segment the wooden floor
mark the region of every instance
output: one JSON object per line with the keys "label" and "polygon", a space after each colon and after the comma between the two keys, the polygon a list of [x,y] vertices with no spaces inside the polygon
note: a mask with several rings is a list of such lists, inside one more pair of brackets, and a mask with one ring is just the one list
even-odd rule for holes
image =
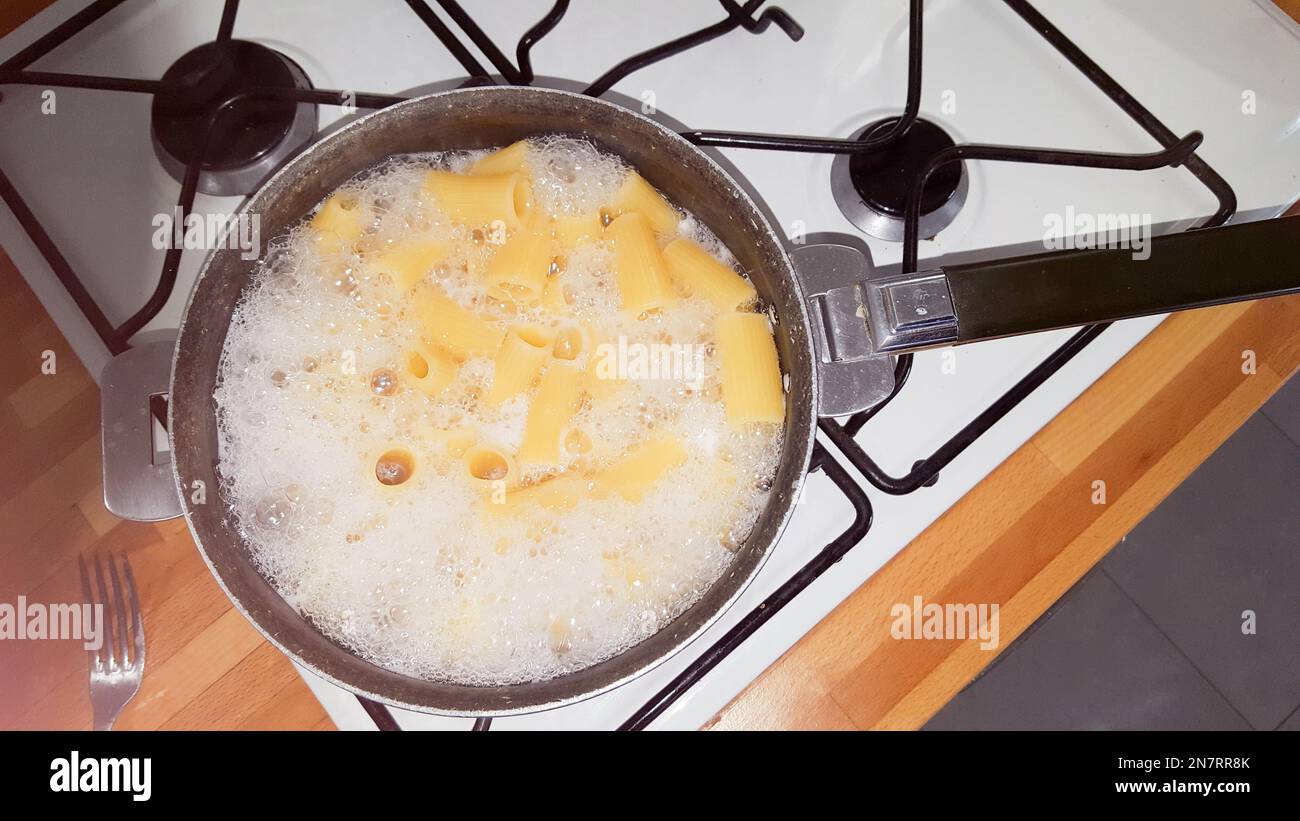
{"label": "wooden floor", "polygon": [[[175,728],[333,728],[333,724],[285,657],[272,647],[233,609],[201,559],[181,518],[153,525],[120,521],[104,508],[102,499],[98,389],[4,252],[0,251],[0,336],[6,356],[0,357],[0,586],[0,602],[15,603],[20,594],[35,602],[76,602],[82,600],[76,556],[87,551],[120,551],[130,558],[139,588],[147,639],[145,679],[141,691],[121,715],[117,727],[134,729]],[[8,641],[0,642],[0,728],[90,728],[87,656],[77,641]],[[54,351],[58,370],[52,375],[41,374],[42,353]]]}

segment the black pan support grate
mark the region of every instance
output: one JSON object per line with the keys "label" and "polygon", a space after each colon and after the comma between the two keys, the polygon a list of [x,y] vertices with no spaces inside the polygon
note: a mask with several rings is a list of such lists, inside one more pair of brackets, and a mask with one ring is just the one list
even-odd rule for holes
{"label": "black pan support grate", "polygon": [[[1150,154],[1121,154],[987,144],[959,144],[936,155],[913,183],[905,216],[903,271],[917,270],[921,195],[927,178],[942,166],[970,161],[1013,162],[1128,170],[1183,166],[1215,195],[1219,208],[1200,227],[1222,226],[1236,211],[1236,198],[1228,183],[1195,153],[1203,137],[1198,131],[1179,138],[1026,0],[1004,0],[1004,4],[1146,131],[1160,147]],[[884,403],[840,421],[822,418],[818,427],[870,484],[887,494],[907,494],[936,482],[940,471],[1102,333],[1108,323],[1082,328],[934,452],[916,461],[908,474],[888,475],[857,443],[854,436],[905,384],[912,368],[912,354],[897,357],[895,389]],[[711,645],[619,728],[644,729],[866,536],[872,522],[872,508],[865,490],[821,445],[816,446],[810,470],[822,470],[851,503],[855,518],[850,526]],[[437,0],[441,16],[424,0],[405,1],[467,72],[467,84],[530,84],[535,80],[530,50],[562,21],[570,0],[556,0],[549,12],[521,37],[512,63],[456,0]],[[156,288],[144,306],[120,325],[114,325],[95,303],[77,275],[1,168],[0,196],[113,355],[127,350],[131,337],[158,314],[173,293],[183,248],[168,249]],[[697,130],[682,133],[697,146],[837,154],[876,152],[903,137],[919,115],[922,70],[923,0],[909,0],[908,80],[904,110],[891,128],[866,141],[809,136]],[[74,88],[154,95],[185,90],[184,84],[106,76],[30,71],[29,66],[122,4],[123,0],[97,0],[0,65],[0,84]],[[726,16],[721,21],[625,59],[592,82],[584,92],[598,97],[631,73],[740,28],[757,35],[774,25],[794,41],[802,38],[803,28],[781,8],[760,9],[766,0],[718,0]],[[192,211],[205,150],[236,125],[228,113],[250,98],[378,109],[404,100],[398,95],[315,89],[252,88],[228,100],[211,115],[204,145],[186,168],[177,205],[182,218]],[[357,697],[380,729],[400,729],[385,705]],[[226,0],[216,38],[219,43],[232,37],[239,0]],[[490,73],[442,17],[448,18],[496,70]],[[476,719],[473,730],[488,730],[492,719]]]}

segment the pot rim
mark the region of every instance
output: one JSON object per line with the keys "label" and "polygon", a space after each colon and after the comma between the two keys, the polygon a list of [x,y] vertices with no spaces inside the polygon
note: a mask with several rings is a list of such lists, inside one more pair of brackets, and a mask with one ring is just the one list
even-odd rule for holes
{"label": "pot rim", "polygon": [[[652,658],[599,685],[562,698],[474,708],[454,708],[412,702],[370,690],[325,671],[288,647],[233,593],[211,558],[192,517],[184,482],[176,459],[172,458],[172,476],[188,529],[207,567],[229,601],[263,637],[297,665],[332,684],[361,697],[404,710],[455,717],[500,717],[541,712],[578,703],[618,688],[666,663],[715,625],[740,599],[763,569],[787,527],[807,477],[816,438],[819,392],[811,324],[807,304],[785,240],[775,231],[767,217],[731,173],[714,158],[670,128],[634,110],[598,98],[563,90],[532,86],[473,86],[421,95],[366,114],[320,138],[265,180],[232,215],[231,225],[250,210],[259,197],[279,180],[303,172],[319,149],[340,136],[367,127],[374,118],[390,118],[403,108],[420,106],[430,99],[475,94],[544,94],[578,99],[617,111],[618,115],[638,119],[660,133],[667,143],[676,142],[697,155],[732,186],[737,205],[746,212],[779,253],[781,271],[795,295],[798,317],[782,316],[783,322],[801,325],[812,372],[808,374],[810,405],[806,432],[790,430],[791,414],[787,414],[786,438],[799,434],[798,460],[802,463],[778,522],[746,578],[706,617]],[[193,302],[219,253],[238,253],[220,246],[207,254],[187,297],[173,350],[169,394],[175,391],[177,368]],[[376,665],[325,634],[304,618],[303,625],[361,662],[389,674],[430,684],[488,691],[496,688],[423,679]],[[651,634],[597,664],[615,661],[669,628],[700,602],[696,602]],[[548,679],[499,686],[513,688],[558,681],[579,674],[597,665],[592,665]],[[177,453],[174,422],[175,402],[168,402],[168,439],[172,454]],[[726,570],[712,585],[723,583]],[[215,504],[223,503],[216,487]],[[284,598],[267,582],[274,595]]]}

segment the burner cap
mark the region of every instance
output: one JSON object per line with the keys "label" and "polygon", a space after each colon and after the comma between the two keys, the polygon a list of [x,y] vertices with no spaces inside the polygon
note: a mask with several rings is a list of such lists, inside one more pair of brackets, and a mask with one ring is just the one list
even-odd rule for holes
{"label": "burner cap", "polygon": [[[253,42],[232,39],[224,44],[208,43],[191,50],[175,62],[164,74],[163,81],[182,84],[184,89],[154,96],[151,117],[153,144],[159,160],[172,176],[182,181],[188,162],[200,151],[212,115],[225,101],[254,86],[310,89],[312,85],[300,67],[283,54]],[[201,166],[199,191],[222,196],[250,193],[272,171],[302,148],[316,132],[317,112],[315,104],[253,98],[238,102],[219,122],[218,131]]]}
{"label": "burner cap", "polygon": [[[908,195],[914,183],[929,160],[938,152],[955,144],[952,138],[941,128],[928,120],[918,118],[904,136],[879,151],[852,155],[837,155],[832,165],[831,183],[836,202],[847,219],[867,234],[889,241],[902,241],[904,232],[904,217]],[[952,222],[964,203],[967,190],[967,180],[963,163],[945,165],[931,175],[922,194],[919,238],[932,237]],[[855,133],[852,138],[864,141],[889,130],[900,118],[890,117],[872,123]]]}

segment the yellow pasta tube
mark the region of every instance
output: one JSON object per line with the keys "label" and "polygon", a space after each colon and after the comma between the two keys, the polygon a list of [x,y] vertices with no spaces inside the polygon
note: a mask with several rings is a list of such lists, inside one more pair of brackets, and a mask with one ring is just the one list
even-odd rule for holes
{"label": "yellow pasta tube", "polygon": [[416,388],[427,395],[434,396],[441,392],[454,378],[458,370],[458,365],[453,356],[446,351],[421,343],[414,350],[408,351],[404,365],[405,379]]}
{"label": "yellow pasta tube", "polygon": [[550,238],[542,231],[529,229],[519,232],[507,240],[493,255],[487,265],[485,279],[490,288],[509,295],[512,299],[530,301],[540,298],[546,285],[553,258]]}
{"label": "yellow pasta tube", "polygon": [[676,300],[667,269],[646,219],[638,212],[627,212],[610,223],[608,230],[614,244],[616,275],[623,309],[635,316],[640,316],[648,311],[660,309]]}
{"label": "yellow pasta tube", "polygon": [[484,398],[490,404],[495,405],[527,389],[544,365],[550,352],[552,340],[551,336],[545,329],[535,326],[518,326],[508,330],[496,358],[492,382]]}
{"label": "yellow pasta tube", "polygon": [[420,282],[428,271],[445,258],[446,252],[445,246],[439,243],[428,241],[416,241],[397,246],[381,254],[368,266],[373,272],[387,274],[399,290],[404,293]]}
{"label": "yellow pasta tube", "polygon": [[541,298],[541,304],[550,314],[569,314],[569,306],[566,300],[559,276],[554,276],[549,278],[543,290]]}
{"label": "yellow pasta tube", "polygon": [[594,495],[600,498],[616,493],[627,501],[639,502],[650,487],[669,471],[685,463],[687,454],[680,440],[670,436],[662,436],[643,443],[622,461],[598,474],[594,481]]}
{"label": "yellow pasta tube", "polygon": [[[465,467],[471,479],[484,484],[488,487],[504,489],[506,485],[513,484],[518,480],[518,471],[515,461],[502,449],[488,444],[475,444],[465,450],[464,455]],[[506,483],[500,485],[495,483]]]}
{"label": "yellow pasta tube", "polygon": [[508,228],[519,228],[527,222],[532,206],[531,187],[526,177],[518,173],[471,176],[436,170],[427,172],[423,184],[424,190],[433,196],[437,204],[453,221],[475,226],[490,225],[499,220]]}
{"label": "yellow pasta tube", "polygon": [[490,175],[505,174],[517,172],[530,176],[530,169],[528,163],[530,148],[527,141],[522,140],[497,150],[479,159],[472,167],[469,173],[473,175]]}
{"label": "yellow pasta tube", "polygon": [[431,442],[437,452],[445,458],[454,459],[459,459],[478,441],[478,432],[469,428],[457,428],[449,430],[434,430],[430,435]]}
{"label": "yellow pasta tube", "polygon": [[784,418],[784,403],[781,374],[775,344],[765,315],[756,313],[723,313],[716,320],[717,344],[721,357],[722,395],[728,422],[733,428],[742,428],[753,422],[782,422]]}
{"label": "yellow pasta tube", "polygon": [[339,192],[328,198],[311,220],[311,228],[318,233],[315,243],[318,252],[330,252],[349,247],[360,237],[366,225],[368,215],[351,192]]}
{"label": "yellow pasta tube", "polygon": [[560,461],[560,445],[561,431],[575,413],[580,387],[580,372],[573,364],[554,359],[546,369],[531,404],[525,424],[523,441],[518,453],[520,463],[532,465],[557,465]]}
{"label": "yellow pasta tube", "polygon": [[598,213],[580,215],[558,215],[551,223],[551,232],[556,242],[557,250],[561,253],[567,253],[581,244],[597,240],[604,230]]}
{"label": "yellow pasta tube", "polygon": [[463,648],[481,647],[490,642],[495,633],[493,626],[483,617],[486,606],[483,599],[474,600],[462,597],[459,600],[459,609],[451,608],[454,612],[447,615],[437,629],[446,637],[452,647]]}
{"label": "yellow pasta tube", "polygon": [[707,300],[721,311],[732,311],[752,303],[756,298],[755,288],[749,281],[716,259],[696,243],[686,239],[676,239],[663,248],[662,254],[672,276],[690,292]]}
{"label": "yellow pasta tube", "polygon": [[654,231],[664,234],[676,234],[680,216],[670,203],[639,174],[633,171],[629,173],[613,200],[611,211],[616,216],[629,212],[636,212],[643,215]]}
{"label": "yellow pasta tube", "polygon": [[629,380],[620,378],[608,378],[602,375],[596,361],[597,357],[593,356],[588,362],[588,366],[584,373],[583,389],[590,395],[592,402],[599,406],[609,402],[618,397],[620,393],[627,389],[630,384]]}
{"label": "yellow pasta tube", "polygon": [[573,476],[560,476],[530,485],[515,487],[506,491],[500,503],[491,507],[510,513],[518,512],[523,505],[532,504],[551,511],[563,511],[572,509],[583,498],[588,494],[588,480]]}
{"label": "yellow pasta tube", "polygon": [[612,556],[602,556],[605,574],[616,590],[627,593],[634,598],[640,598],[645,595],[644,583],[649,577],[643,564],[631,558],[624,553],[620,553]]}
{"label": "yellow pasta tube", "polygon": [[583,388],[597,404],[607,401],[629,385],[629,380],[625,379],[617,367],[616,361],[611,362],[610,357],[616,356],[616,343],[601,334],[597,327],[591,323],[586,323],[583,327],[588,356],[584,373]]}
{"label": "yellow pasta tube", "polygon": [[435,288],[428,287],[417,290],[413,299],[415,314],[422,327],[426,339],[435,345],[442,347],[461,360],[473,354],[494,354],[500,345],[504,332],[458,304]]}

